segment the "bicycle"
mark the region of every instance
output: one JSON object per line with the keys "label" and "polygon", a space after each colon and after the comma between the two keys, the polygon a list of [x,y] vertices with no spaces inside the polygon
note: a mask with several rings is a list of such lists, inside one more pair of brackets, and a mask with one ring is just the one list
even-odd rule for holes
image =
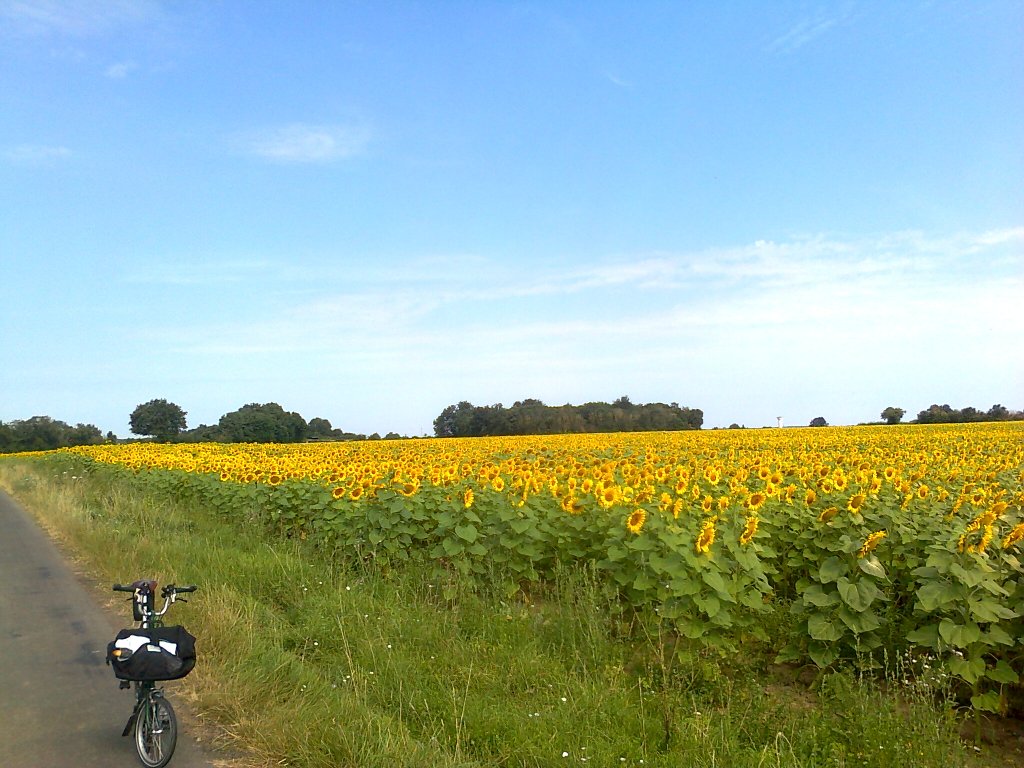
{"label": "bicycle", "polygon": [[107,663],[111,664],[122,689],[130,689],[134,683],[136,700],[132,713],[122,733],[122,738],[134,730],[134,742],[141,762],[148,768],[162,768],[170,761],[176,745],[178,728],[174,709],[156,682],[182,678],[195,666],[195,638],[181,626],[164,626],[162,619],[172,604],[179,599],[179,595],[196,591],[196,586],[177,587],[173,584],[164,586],[159,593],[165,602],[160,610],[155,609],[157,582],[153,580],[138,580],[129,585],[113,584],[113,591],[133,593],[133,619],[140,624],[134,628],[121,630],[108,646]]}

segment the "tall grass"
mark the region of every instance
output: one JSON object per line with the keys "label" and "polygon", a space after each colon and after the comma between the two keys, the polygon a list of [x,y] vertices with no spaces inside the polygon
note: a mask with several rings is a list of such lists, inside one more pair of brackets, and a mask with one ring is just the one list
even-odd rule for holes
{"label": "tall grass", "polygon": [[219,725],[228,738],[265,763],[305,766],[593,766],[787,766],[956,767],[976,764],[958,740],[954,713],[934,697],[934,689],[904,688],[900,697],[844,672],[825,676],[814,694],[795,684],[773,685],[768,662],[753,652],[729,659],[695,650],[659,627],[655,617],[626,614],[584,568],[565,567],[543,591],[509,600],[501,589],[471,588],[454,577],[443,585],[418,569],[388,570],[369,563],[326,558],[297,541],[272,538],[260,530],[230,524],[201,509],[147,496],[115,474],[62,467],[52,461],[0,463],[0,482],[78,552],[98,580],[108,582],[147,577],[202,587],[175,615],[200,639],[198,670],[182,683],[200,716]]}

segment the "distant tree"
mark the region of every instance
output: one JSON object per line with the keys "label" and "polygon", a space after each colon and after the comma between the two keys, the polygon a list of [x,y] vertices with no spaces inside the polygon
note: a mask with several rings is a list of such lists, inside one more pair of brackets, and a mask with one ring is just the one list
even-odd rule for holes
{"label": "distant tree", "polygon": [[313,418],[308,422],[307,437],[312,438],[328,438],[334,436],[334,431],[329,420],[321,418]]}
{"label": "distant tree", "polygon": [[133,434],[145,436],[153,436],[157,441],[168,442],[186,428],[186,413],[179,406],[164,399],[155,399],[137,406],[130,416],[130,429]]}
{"label": "distant tree", "polygon": [[261,443],[292,443],[304,441],[309,427],[299,413],[285,411],[278,403],[251,403],[221,417],[218,425],[224,439],[230,442]]}
{"label": "distant tree", "polygon": [[829,425],[824,417],[819,416],[812,419],[809,425],[811,427],[825,427]]}
{"label": "distant tree", "polygon": [[959,420],[959,413],[954,413],[953,409],[947,404],[940,405],[936,404],[932,404],[929,408],[919,412],[916,419],[918,423],[927,424],[955,422]]}
{"label": "distant tree", "polygon": [[47,416],[38,416],[25,420],[16,420],[5,424],[0,422],[0,453],[32,451],[46,451],[76,445],[98,444],[102,442],[102,435],[98,428],[90,424],[79,424],[73,427],[62,421],[55,420]]}
{"label": "distant tree", "polygon": [[901,408],[889,406],[881,412],[881,417],[886,423],[891,425],[898,424],[905,414],[905,410]]}
{"label": "distant tree", "polygon": [[613,403],[592,402],[581,405],[548,406],[536,398],[517,401],[507,409],[500,404],[478,407],[466,401],[446,407],[434,422],[435,435],[439,437],[466,437],[470,436],[553,434],[593,432],[654,431],[669,431],[702,428],[703,412],[699,409],[682,408],[677,404],[652,403],[639,405],[631,403],[624,395]]}
{"label": "distant tree", "polygon": [[995,404],[990,408],[986,414],[986,418],[993,421],[1004,420],[1010,417],[1010,414],[1007,408],[1000,404]]}

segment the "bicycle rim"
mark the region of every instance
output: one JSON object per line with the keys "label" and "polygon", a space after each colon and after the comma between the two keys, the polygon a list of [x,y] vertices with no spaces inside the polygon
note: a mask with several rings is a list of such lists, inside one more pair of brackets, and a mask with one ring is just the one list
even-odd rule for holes
{"label": "bicycle rim", "polygon": [[171,758],[176,744],[177,728],[176,719],[173,709],[168,701],[159,695],[149,695],[138,713],[135,730],[135,741],[138,754],[142,763],[149,768],[163,768]]}

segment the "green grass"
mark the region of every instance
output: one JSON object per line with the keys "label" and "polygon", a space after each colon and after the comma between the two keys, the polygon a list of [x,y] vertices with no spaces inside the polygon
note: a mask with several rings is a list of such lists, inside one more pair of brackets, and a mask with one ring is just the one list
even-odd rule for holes
{"label": "green grass", "polygon": [[417,569],[387,570],[370,564],[330,560],[299,542],[272,538],[262,531],[217,519],[207,511],[149,497],[111,473],[87,473],[51,461],[0,461],[0,482],[77,552],[101,583],[147,577],[202,586],[189,604],[174,607],[177,616],[199,639],[199,667],[182,683],[199,714],[262,762],[298,766],[567,766],[847,766],[947,768],[1001,763],[982,762],[958,741],[956,715],[930,687],[888,690],[844,672],[823,676],[813,691],[790,680],[777,682],[770,664],[755,651],[725,659],[699,651],[660,631],[655,620],[624,614],[585,569],[566,568],[540,592],[508,600],[499,589],[472,588],[456,579],[441,585]]}

